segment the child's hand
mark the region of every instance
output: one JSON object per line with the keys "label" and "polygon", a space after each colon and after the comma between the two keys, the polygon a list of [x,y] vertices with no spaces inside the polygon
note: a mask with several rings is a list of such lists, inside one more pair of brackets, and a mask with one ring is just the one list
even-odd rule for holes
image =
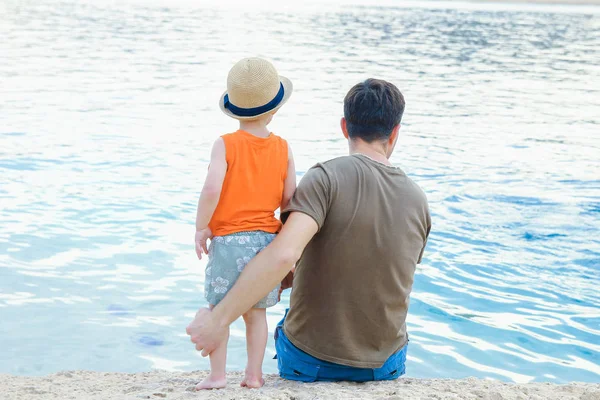
{"label": "child's hand", "polygon": [[196,231],[195,236],[195,249],[199,260],[201,260],[203,252],[208,255],[207,240],[212,238],[212,232],[209,227],[199,231]]}
{"label": "child's hand", "polygon": [[295,265],[282,281],[279,290],[278,297],[278,301],[282,300],[281,299],[281,295],[283,291],[292,287],[293,283],[293,279],[295,271]]}

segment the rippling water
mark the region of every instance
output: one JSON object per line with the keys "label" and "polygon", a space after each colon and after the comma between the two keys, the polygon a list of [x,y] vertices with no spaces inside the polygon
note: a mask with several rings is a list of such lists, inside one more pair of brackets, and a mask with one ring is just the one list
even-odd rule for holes
{"label": "rippling water", "polygon": [[[204,264],[196,260],[192,244],[196,201],[207,166],[210,143],[220,134],[235,130],[235,123],[220,113],[216,105],[230,66],[244,55],[268,56],[295,84],[295,94],[273,121],[273,130],[288,139],[294,147],[299,178],[314,162],[345,154],[347,148],[338,127],[344,93],[357,81],[372,76],[392,80],[402,89],[408,103],[395,160],[427,191],[433,215],[433,229],[424,264],[418,269],[408,322],[411,336],[408,375],[420,377],[488,377],[516,381],[600,381],[600,66],[600,9],[577,7],[470,5],[455,3],[402,3],[398,6],[289,5],[274,9],[231,6],[221,10],[182,1],[146,0],[120,2],[3,0],[0,9],[0,373],[44,374],[66,369],[122,371],[207,369],[208,365],[193,349],[183,331],[197,307],[205,304],[202,293]],[[242,323],[235,322],[227,366],[242,370],[245,358]],[[288,297],[269,313],[270,329],[283,314]],[[267,351],[266,372],[276,372],[272,340]]]}

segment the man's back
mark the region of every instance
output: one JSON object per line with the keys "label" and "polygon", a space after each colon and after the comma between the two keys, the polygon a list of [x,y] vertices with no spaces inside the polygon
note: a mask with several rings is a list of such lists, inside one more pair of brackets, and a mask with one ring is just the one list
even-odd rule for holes
{"label": "man's back", "polygon": [[282,215],[284,219],[292,212],[297,211],[311,216],[319,226],[319,231],[308,245],[297,265],[289,313],[284,326],[286,335],[295,346],[317,358],[334,363],[364,368],[379,368],[392,354],[406,344],[407,339],[405,322],[416,265],[420,260],[430,228],[430,218],[426,197],[419,187],[399,169],[379,163],[363,155],[358,154],[339,158],[317,165],[304,176],[293,199]]}

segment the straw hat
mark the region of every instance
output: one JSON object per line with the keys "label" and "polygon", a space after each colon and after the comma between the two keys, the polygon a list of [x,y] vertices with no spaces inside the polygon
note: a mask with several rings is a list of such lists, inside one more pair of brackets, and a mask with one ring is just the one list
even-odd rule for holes
{"label": "straw hat", "polygon": [[290,80],[279,75],[271,63],[261,58],[245,58],[234,65],[229,72],[227,82],[227,90],[221,97],[219,104],[220,108],[226,115],[239,120],[251,120],[278,109],[286,103],[293,91],[293,86]]}

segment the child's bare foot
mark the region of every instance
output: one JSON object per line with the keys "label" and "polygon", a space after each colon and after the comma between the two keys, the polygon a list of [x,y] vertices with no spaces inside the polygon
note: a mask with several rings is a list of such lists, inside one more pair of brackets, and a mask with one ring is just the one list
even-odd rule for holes
{"label": "child's bare foot", "polygon": [[244,378],[240,384],[242,387],[253,388],[260,388],[265,384],[264,380],[261,375],[257,376],[246,374]]}
{"label": "child's bare foot", "polygon": [[225,388],[227,383],[227,382],[225,377],[214,378],[211,374],[200,383],[196,385],[196,390],[201,390],[218,389]]}

